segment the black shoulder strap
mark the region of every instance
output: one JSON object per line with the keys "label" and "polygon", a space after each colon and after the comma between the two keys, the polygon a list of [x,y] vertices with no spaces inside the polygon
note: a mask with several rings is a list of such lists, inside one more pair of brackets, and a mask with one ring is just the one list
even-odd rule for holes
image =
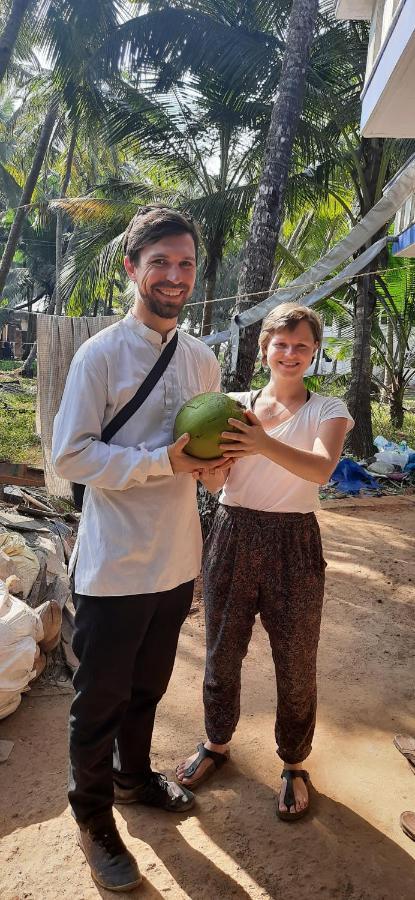
{"label": "black shoulder strap", "polygon": [[250,397],[252,410],[254,410],[255,405],[259,397],[262,392],[262,388],[259,389],[250,391]]}
{"label": "black shoulder strap", "polygon": [[135,394],[128,402],[115,416],[102,431],[101,440],[107,444],[114,435],[132,416],[144,402],[149,395],[164,372],[172,358],[178,343],[178,330],[168,343],[155,364]]}

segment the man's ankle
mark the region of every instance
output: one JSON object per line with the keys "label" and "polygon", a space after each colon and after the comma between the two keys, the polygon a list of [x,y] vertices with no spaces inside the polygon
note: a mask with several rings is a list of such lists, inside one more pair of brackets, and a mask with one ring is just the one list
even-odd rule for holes
{"label": "man's ankle", "polygon": [[126,776],[121,773],[113,771],[113,781],[116,786],[124,790],[131,790],[136,788],[145,786],[151,778],[152,774],[152,770],[150,769],[146,772],[140,772],[139,774],[132,776]]}
{"label": "man's ankle", "polygon": [[112,807],[109,811],[105,811],[89,818],[85,822],[75,819],[77,825],[81,831],[86,832],[94,833],[95,831],[99,831],[106,828],[116,828],[116,825],[112,810]]}

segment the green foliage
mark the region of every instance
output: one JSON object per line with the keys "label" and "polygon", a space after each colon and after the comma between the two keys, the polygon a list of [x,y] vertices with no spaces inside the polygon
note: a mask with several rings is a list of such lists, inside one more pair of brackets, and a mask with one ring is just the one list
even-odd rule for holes
{"label": "green foliage", "polygon": [[1,389],[1,380],[0,384],[0,459],[8,460],[15,463],[23,462],[30,465],[42,465],[42,455],[40,441],[35,432],[36,406],[36,380],[27,379],[21,381],[19,393],[12,393]]}
{"label": "green foliage", "polygon": [[402,429],[398,431],[393,427],[390,418],[389,405],[376,402],[372,402],[372,424],[374,436],[381,435],[388,440],[399,442],[404,439],[410,447],[415,448],[415,411],[410,411],[410,402],[405,402],[405,406],[408,408],[404,415],[404,419]]}
{"label": "green foliage", "polygon": [[0,360],[0,372],[8,372],[13,371],[21,366],[21,360]]}

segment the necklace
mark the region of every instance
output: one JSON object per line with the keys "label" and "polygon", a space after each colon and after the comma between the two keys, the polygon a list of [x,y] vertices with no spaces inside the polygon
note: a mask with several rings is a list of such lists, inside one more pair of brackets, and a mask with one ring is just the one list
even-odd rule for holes
{"label": "necklace", "polygon": [[[272,405],[261,389],[261,393],[257,396],[261,396],[264,401],[265,399],[266,407],[264,411],[265,417],[270,419],[275,417],[279,414],[280,410],[278,409],[273,410]],[[277,399],[274,402],[279,408],[281,405]]]}
{"label": "necklace", "polygon": [[[265,395],[262,388],[259,394],[258,394],[256,400],[260,396],[264,401],[265,399],[266,407],[264,411],[265,418],[270,419],[275,418],[280,415],[282,411],[288,412],[287,407],[282,404],[276,398],[271,404],[268,399],[266,393]],[[310,393],[307,389],[306,402],[310,399]],[[273,410],[273,404],[276,408]]]}

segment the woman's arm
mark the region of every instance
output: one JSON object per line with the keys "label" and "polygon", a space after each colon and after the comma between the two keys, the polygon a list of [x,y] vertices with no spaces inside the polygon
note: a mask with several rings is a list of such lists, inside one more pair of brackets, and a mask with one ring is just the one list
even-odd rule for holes
{"label": "woman's arm", "polygon": [[250,454],[260,454],[305,480],[319,484],[323,484],[329,479],[339,460],[343,446],[348,422],[346,418],[335,418],[324,421],[319,428],[311,451],[296,449],[268,435],[255,415],[249,411],[245,414],[251,424],[247,425],[235,419],[229,419],[229,423],[238,430],[238,434],[225,431],[222,435],[223,442],[220,447],[224,452],[224,458],[235,460]]}

